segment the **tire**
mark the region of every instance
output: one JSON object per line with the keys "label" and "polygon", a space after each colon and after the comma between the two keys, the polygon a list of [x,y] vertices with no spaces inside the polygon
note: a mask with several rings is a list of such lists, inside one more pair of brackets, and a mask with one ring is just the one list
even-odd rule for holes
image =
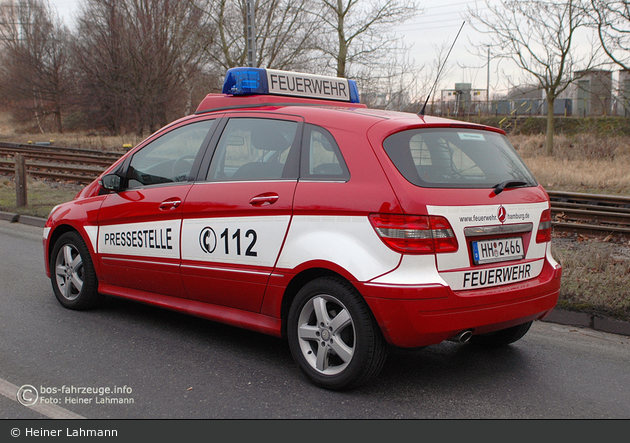
{"label": "tire", "polygon": [[294,359],[301,370],[315,385],[332,390],[345,390],[355,388],[368,382],[378,375],[386,360],[388,348],[380,330],[364,300],[354,287],[344,280],[333,277],[321,277],[308,283],[299,291],[290,307],[287,332],[290,349]]}
{"label": "tire", "polygon": [[78,233],[73,231],[65,233],[57,240],[53,248],[50,260],[51,283],[56,297],[64,307],[75,310],[87,310],[95,307],[102,301],[103,297],[97,290],[98,286],[97,279],[90,253],[83,239]]}
{"label": "tire", "polygon": [[521,339],[529,330],[533,322],[531,321],[526,323],[487,334],[477,335],[472,336],[469,341],[472,344],[489,347],[499,347],[508,345]]}

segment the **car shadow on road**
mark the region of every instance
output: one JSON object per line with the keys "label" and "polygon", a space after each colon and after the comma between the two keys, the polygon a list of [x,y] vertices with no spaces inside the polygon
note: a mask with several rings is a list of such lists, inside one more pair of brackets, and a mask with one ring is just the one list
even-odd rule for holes
{"label": "car shadow on road", "polygon": [[516,382],[530,378],[533,370],[530,357],[521,348],[526,345],[524,341],[497,348],[489,348],[468,343],[462,344],[445,341],[419,350],[391,349],[386,364],[377,380],[369,389],[379,389],[378,385],[384,383],[390,389],[397,385],[399,389],[410,391],[442,390],[449,387],[455,390],[483,390],[494,384],[506,381]]}
{"label": "car shadow on road", "polygon": [[[145,304],[109,296],[105,305],[98,309],[84,314],[92,316],[91,321],[106,322],[114,329],[123,329],[137,340],[149,343],[158,342],[167,349],[179,349],[183,346],[199,356],[200,361],[208,359],[214,367],[228,373],[235,360],[243,366],[260,367],[256,371],[270,371],[271,381],[310,384],[294,363],[286,340]],[[528,378],[530,359],[520,348],[526,345],[525,340],[498,349],[490,349],[475,345],[445,342],[418,350],[390,349],[388,358],[380,375],[369,384],[343,394],[353,396],[376,395],[397,392],[403,397],[421,395],[435,391],[444,394],[444,389],[462,392],[485,389],[494,384]]]}
{"label": "car shadow on road", "polygon": [[103,306],[91,312],[96,315],[105,317],[110,321],[120,320],[116,325],[142,325],[142,334],[148,334],[159,340],[165,340],[184,341],[189,344],[195,343],[201,346],[212,346],[224,350],[263,359],[273,359],[277,364],[278,359],[292,361],[288,347],[285,341],[279,338],[190,315],[138,302],[115,297],[108,297]]}

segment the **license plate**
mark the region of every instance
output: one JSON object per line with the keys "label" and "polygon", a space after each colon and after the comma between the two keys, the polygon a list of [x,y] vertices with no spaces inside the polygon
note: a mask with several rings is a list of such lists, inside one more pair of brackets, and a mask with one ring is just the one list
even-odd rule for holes
{"label": "license plate", "polygon": [[474,264],[483,264],[522,259],[525,256],[521,237],[513,237],[513,238],[495,239],[491,240],[477,241],[472,241],[472,248]]}

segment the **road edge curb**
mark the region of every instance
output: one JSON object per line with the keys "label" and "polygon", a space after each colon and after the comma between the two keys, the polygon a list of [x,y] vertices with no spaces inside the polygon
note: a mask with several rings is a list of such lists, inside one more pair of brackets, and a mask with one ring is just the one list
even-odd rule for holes
{"label": "road edge curb", "polygon": [[46,219],[38,217],[31,216],[5,212],[0,211],[0,220],[4,220],[8,221],[12,223],[20,223],[33,226],[40,227],[45,227]]}
{"label": "road edge curb", "polygon": [[630,336],[630,322],[600,317],[593,314],[577,312],[556,308],[546,317],[542,321],[547,322],[571,326],[582,327],[604,332],[627,336]]}

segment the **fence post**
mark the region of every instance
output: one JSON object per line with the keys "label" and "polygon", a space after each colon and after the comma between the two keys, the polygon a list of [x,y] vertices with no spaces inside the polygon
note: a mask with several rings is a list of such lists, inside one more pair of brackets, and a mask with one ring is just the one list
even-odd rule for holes
{"label": "fence post", "polygon": [[17,207],[23,207],[27,206],[27,179],[26,172],[25,157],[21,154],[15,154],[15,175],[16,197],[16,203]]}

